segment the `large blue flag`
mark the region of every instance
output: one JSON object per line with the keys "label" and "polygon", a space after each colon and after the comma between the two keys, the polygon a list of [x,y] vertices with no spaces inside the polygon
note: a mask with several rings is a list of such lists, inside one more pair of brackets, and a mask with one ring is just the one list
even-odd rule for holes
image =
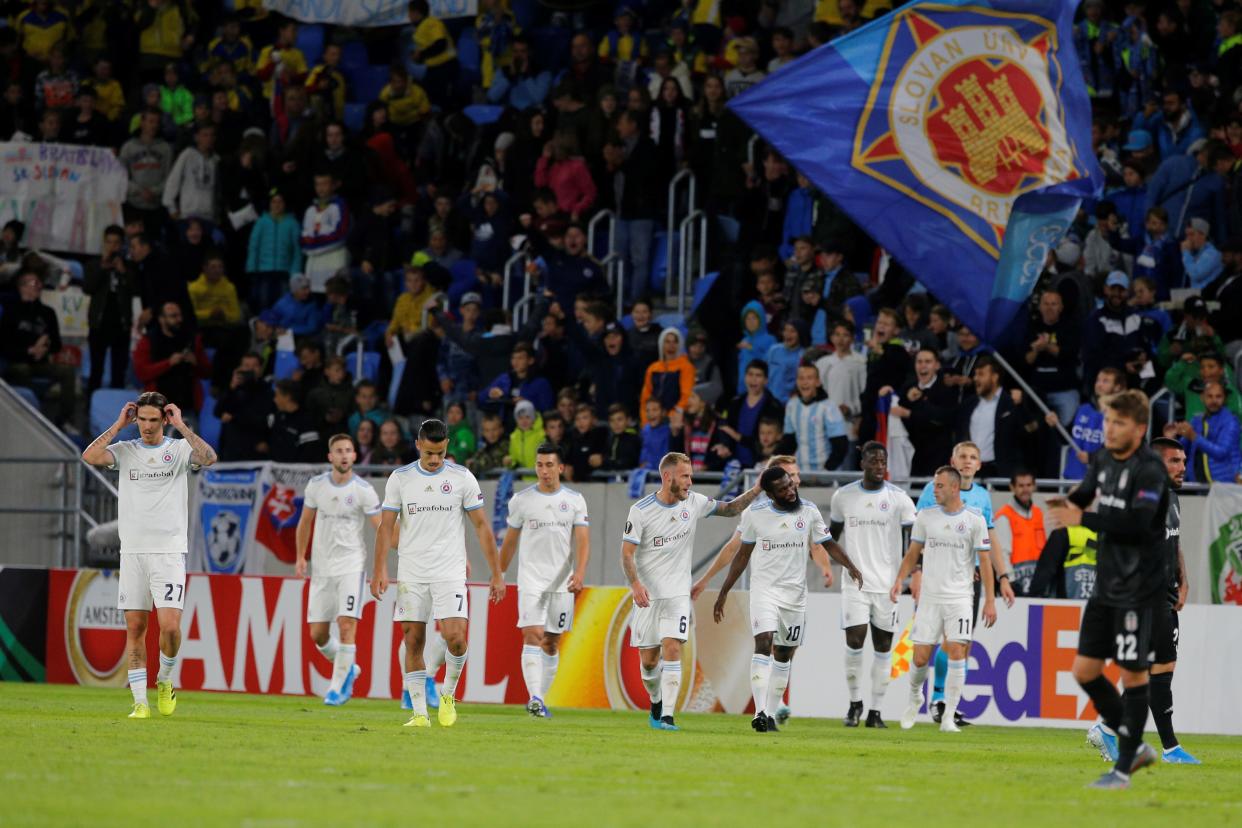
{"label": "large blue flag", "polygon": [[1072,43],[1072,18],[1078,0],[950,0],[912,3],[818,49],[734,99],[729,105],[986,341],[998,339],[1033,288],[1050,249],[1059,241],[1083,198],[1099,194],[1103,177],[1092,151],[1090,105]]}

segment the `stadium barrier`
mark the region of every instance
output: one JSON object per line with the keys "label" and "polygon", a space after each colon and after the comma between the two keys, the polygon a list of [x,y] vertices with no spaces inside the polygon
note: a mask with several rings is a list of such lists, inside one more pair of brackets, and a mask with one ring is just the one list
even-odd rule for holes
{"label": "stadium barrier", "polygon": [[[314,648],[304,622],[308,581],[296,578],[192,574],[187,582],[181,651],[175,681],[184,689],[300,695],[325,692],[332,667]],[[0,675],[7,680],[45,681],[120,688],[126,681],[124,616],[117,608],[117,577],[107,571],[0,569],[0,624],[13,631],[0,648]],[[1081,612],[1080,604],[1064,601],[1030,601],[999,609],[999,623],[978,633],[961,710],[978,723],[1086,728],[1095,713],[1070,676]],[[586,588],[577,598],[573,631],[564,637],[559,673],[546,701],[553,707],[645,709],[646,702],[636,654],[629,644],[628,621],[632,608],[627,588]],[[1182,612],[1175,723],[1181,732],[1242,734],[1233,692],[1242,680],[1242,607],[1195,605]],[[687,681],[677,702],[680,710],[743,713],[752,710],[748,677],[752,644],[745,593],[731,593],[722,625],[710,621],[716,593],[708,590],[695,603],[696,622],[682,657]],[[470,586],[470,656],[458,695],[467,703],[522,703],[527,700],[521,675],[516,588],[510,587],[502,603],[489,605],[486,585]],[[805,643],[795,658],[789,700],[796,716],[839,717],[849,703],[841,671],[843,656],[839,593],[809,595]],[[396,590],[391,588],[380,603],[368,599],[357,632],[357,660],[363,671],[355,696],[394,700],[400,693],[400,629],[391,620]],[[912,606],[908,595],[899,605],[904,630],[890,655],[892,681],[882,710],[895,721],[904,704],[910,655],[909,628]],[[151,670],[158,664],[155,628],[147,640]]]}

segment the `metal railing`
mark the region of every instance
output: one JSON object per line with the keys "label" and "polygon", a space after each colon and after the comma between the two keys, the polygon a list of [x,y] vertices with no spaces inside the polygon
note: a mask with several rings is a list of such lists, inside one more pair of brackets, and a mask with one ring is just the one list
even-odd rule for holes
{"label": "metal railing", "polygon": [[1171,391],[1167,387],[1163,387],[1150,398],[1149,404],[1148,433],[1149,437],[1160,436],[1153,434],[1152,430],[1154,422],[1156,403],[1163,397],[1167,398],[1168,413],[1166,423],[1174,422],[1176,404],[1176,400]]}
{"label": "metal railing", "polygon": [[[513,266],[519,262],[524,266],[528,258],[526,251],[517,251],[504,264],[502,272],[502,309],[511,310],[511,279]],[[527,271],[525,275],[525,284],[523,298],[529,293],[531,276]]]}
{"label": "metal railing", "polygon": [[670,180],[668,190],[666,233],[665,288],[665,301],[671,305],[674,275],[672,269],[676,260],[675,255],[677,251],[675,245],[678,241],[675,237],[675,227],[677,220],[677,195],[681,182],[685,181],[688,199],[686,209],[687,213],[693,213],[696,209],[696,196],[697,182],[691,170],[683,169]]}
{"label": "metal railing", "polygon": [[[694,210],[683,219],[679,228],[679,239],[681,254],[679,258],[677,309],[679,315],[684,318],[688,286],[693,284],[691,269],[697,265],[699,278],[706,272],[708,231],[707,214],[701,210]],[[697,263],[694,254],[694,248],[696,240],[698,245],[698,254]]]}
{"label": "metal railing", "polygon": [[615,317],[619,322],[624,316],[624,274],[625,262],[618,252],[612,251],[599,263],[605,269],[605,277],[614,290],[616,299],[615,306]]}
{"label": "metal railing", "polygon": [[611,210],[601,210],[592,217],[588,224],[588,252],[590,256],[596,256],[595,239],[596,227],[599,222],[606,219],[608,223],[608,248],[606,256],[616,253],[616,229],[617,217],[615,212]]}

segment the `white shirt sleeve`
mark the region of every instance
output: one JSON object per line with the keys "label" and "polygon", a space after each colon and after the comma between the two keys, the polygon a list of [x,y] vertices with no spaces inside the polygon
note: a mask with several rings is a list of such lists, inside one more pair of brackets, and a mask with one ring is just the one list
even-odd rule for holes
{"label": "white shirt sleeve", "polygon": [[623,541],[632,543],[636,545],[640,545],[643,538],[643,527],[641,519],[641,513],[635,504],[630,509],[628,513],[626,523],[624,528]]}
{"label": "white shirt sleeve", "polygon": [[303,496],[303,508],[318,509],[316,493],[318,488],[316,479],[312,479],[307,482]]}
{"label": "white shirt sleeve", "polygon": [[373,486],[367,481],[359,479],[360,501],[361,506],[365,515],[372,516],[379,513],[381,504]]}
{"label": "white shirt sleeve", "polygon": [[902,526],[911,526],[915,521],[917,510],[913,501],[906,493],[898,491],[899,511],[900,522]]}
{"label": "white shirt sleeve", "polygon": [[743,543],[755,543],[757,539],[752,511],[749,509],[743,511],[737,532],[740,538]]}
{"label": "white shirt sleeve", "polygon": [[392,472],[389,477],[385,489],[385,494],[382,506],[383,511],[392,511],[400,513],[402,509],[402,500],[401,487],[396,472]]}
{"label": "white shirt sleeve", "polygon": [[524,518],[521,512],[521,506],[525,499],[520,496],[515,496],[509,501],[508,508],[508,514],[506,520],[507,527],[520,530],[524,523]]}
{"label": "white shirt sleeve", "polygon": [[196,471],[200,469],[202,465],[192,462],[193,449],[188,440],[182,439],[177,441],[178,447],[178,460],[179,470],[184,471],[192,470]]}
{"label": "white shirt sleeve", "polygon": [[112,461],[106,468],[113,470],[117,470],[121,469],[123,458],[128,449],[128,443],[123,441],[114,443],[106,447],[112,457]]}
{"label": "white shirt sleeve", "polygon": [[585,498],[581,494],[577,499],[573,523],[574,526],[589,526],[589,518]]}
{"label": "white shirt sleeve", "polygon": [[715,513],[717,506],[716,500],[696,493],[698,501],[696,505],[698,510],[695,518],[700,519],[708,517]]}
{"label": "white shirt sleeve", "polygon": [[477,480],[472,473],[466,472],[461,491],[462,505],[463,511],[471,511],[483,507],[484,503],[484,498]]}
{"label": "white shirt sleeve", "polygon": [[923,544],[926,540],[926,521],[925,517],[928,513],[927,509],[919,512],[913,524],[911,535],[911,541]]}
{"label": "white shirt sleeve", "polygon": [[976,529],[975,550],[978,552],[989,552],[991,547],[988,527],[981,516],[980,520],[975,523]]}
{"label": "white shirt sleeve", "polygon": [[844,523],[845,519],[843,513],[842,493],[845,487],[839,487],[833,494],[830,503],[830,520],[834,523]]}
{"label": "white shirt sleeve", "polygon": [[822,516],[822,514],[817,506],[811,504],[810,509],[810,515],[811,519],[810,524],[811,537],[813,543],[823,543],[832,539],[831,533]]}

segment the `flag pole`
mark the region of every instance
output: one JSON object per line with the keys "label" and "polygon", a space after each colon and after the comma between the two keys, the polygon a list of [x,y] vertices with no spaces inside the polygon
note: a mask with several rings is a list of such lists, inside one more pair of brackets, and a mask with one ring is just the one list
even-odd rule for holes
{"label": "flag pole", "polygon": [[[1033,390],[1030,386],[1021,376],[999,353],[994,351],[991,355],[1008,373],[1029,398],[1033,400],[1039,409],[1046,415],[1052,411]],[[1070,447],[1076,447],[1076,443],[1057,417],[1055,429]]]}

